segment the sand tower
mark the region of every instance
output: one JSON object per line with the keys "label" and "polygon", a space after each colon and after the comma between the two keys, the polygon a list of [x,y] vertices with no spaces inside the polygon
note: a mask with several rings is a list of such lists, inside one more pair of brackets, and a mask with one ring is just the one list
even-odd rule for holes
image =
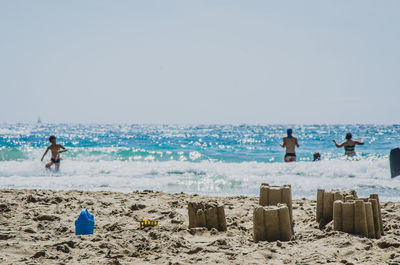
{"label": "sand tower", "polygon": [[316,221],[319,223],[324,222],[322,223],[326,224],[333,220],[333,205],[336,200],[339,200],[344,202],[357,199],[357,195],[355,190],[344,191],[334,190],[330,191],[326,191],[323,189],[318,189],[317,194],[317,200]]}
{"label": "sand tower", "polygon": [[189,224],[189,228],[200,227],[205,227],[208,229],[214,228],[220,231],[226,231],[227,229],[224,206],[220,205],[216,202],[189,202],[188,205]]}
{"label": "sand tower", "polygon": [[289,209],[286,204],[278,204],[275,206],[259,206],[255,208],[253,215],[253,238],[256,243],[260,241],[275,241],[279,240],[283,241],[287,241],[291,240],[292,236],[291,222],[289,213]]}
{"label": "sand tower", "polygon": [[262,206],[271,206],[281,204],[286,204],[288,208],[289,212],[290,220],[291,224],[293,224],[292,205],[291,185],[275,186],[270,186],[270,185],[266,183],[262,183],[260,187],[260,191],[259,204]]}

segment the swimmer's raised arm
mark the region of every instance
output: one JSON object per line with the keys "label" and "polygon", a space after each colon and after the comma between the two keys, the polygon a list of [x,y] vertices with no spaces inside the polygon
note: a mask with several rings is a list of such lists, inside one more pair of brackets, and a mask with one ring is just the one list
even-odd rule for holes
{"label": "swimmer's raised arm", "polygon": [[333,141],[338,149],[339,148],[340,148],[344,146],[345,142],[344,142],[340,144],[337,143],[335,139]]}
{"label": "swimmer's raised arm", "polygon": [[360,141],[353,141],[355,144],[360,145],[364,145],[364,142],[362,138],[360,138]]}

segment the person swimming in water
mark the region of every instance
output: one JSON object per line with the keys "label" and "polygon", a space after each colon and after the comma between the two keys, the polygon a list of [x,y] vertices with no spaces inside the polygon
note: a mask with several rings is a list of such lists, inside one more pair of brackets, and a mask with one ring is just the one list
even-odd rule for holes
{"label": "person swimming in water", "polygon": [[51,144],[52,145],[48,146],[46,150],[41,159],[42,162],[44,158],[49,150],[51,151],[51,161],[48,162],[45,167],[47,168],[45,169],[50,169],[50,168],[54,163],[55,167],[55,171],[58,171],[59,169],[61,159],[60,157],[60,153],[68,151],[67,150],[67,149],[61,145],[56,143],[56,137],[52,135],[52,136],[49,137],[49,141]]}
{"label": "person swimming in water", "polygon": [[298,141],[296,137],[292,136],[293,131],[291,130],[293,129],[287,129],[287,137],[284,137],[283,139],[283,143],[279,144],[282,146],[280,147],[286,148],[286,153],[284,158],[285,162],[294,162],[296,161],[295,146],[300,147]]}
{"label": "person swimming in water", "polygon": [[321,156],[319,152],[315,152],[313,155],[313,161],[320,161],[321,160]]}
{"label": "person swimming in water", "polygon": [[339,148],[344,147],[345,151],[345,155],[352,156],[356,155],[355,148],[356,145],[365,145],[361,137],[359,141],[352,140],[352,135],[350,132],[346,134],[346,141],[340,144],[337,143],[336,140],[333,140],[333,141],[338,149]]}

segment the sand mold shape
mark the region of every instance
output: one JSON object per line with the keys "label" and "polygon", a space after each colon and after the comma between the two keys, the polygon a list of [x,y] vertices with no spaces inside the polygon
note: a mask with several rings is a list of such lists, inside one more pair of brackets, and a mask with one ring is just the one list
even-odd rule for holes
{"label": "sand mold shape", "polygon": [[366,237],[379,239],[383,233],[383,228],[378,195],[373,194],[368,198],[363,198],[356,200],[344,202],[339,200],[334,201],[333,214],[333,220],[334,230],[341,231],[348,233],[358,234]]}
{"label": "sand mold shape", "polygon": [[326,191],[323,189],[318,189],[317,194],[317,202],[316,221],[319,223],[324,222],[322,223],[326,224],[333,220],[333,206],[335,201],[339,200],[343,202],[355,200],[358,198],[355,190],[341,191],[338,190]]}
{"label": "sand mold shape", "polygon": [[224,206],[220,205],[216,202],[189,202],[188,204],[189,224],[189,228],[200,227],[205,227],[208,229],[214,228],[220,231],[226,231],[227,229]]}
{"label": "sand mold shape", "polygon": [[291,223],[293,223],[292,212],[292,204],[291,185],[275,186],[270,186],[270,185],[266,183],[262,183],[260,188],[260,192],[259,203],[262,206],[271,206],[279,204],[286,204],[288,208]]}
{"label": "sand mold shape", "polygon": [[291,224],[289,212],[289,208],[284,204],[279,204],[276,206],[259,206],[255,208],[253,215],[253,236],[254,242],[265,241],[270,241],[270,242],[279,240],[283,241],[287,241],[291,240],[292,236]]}

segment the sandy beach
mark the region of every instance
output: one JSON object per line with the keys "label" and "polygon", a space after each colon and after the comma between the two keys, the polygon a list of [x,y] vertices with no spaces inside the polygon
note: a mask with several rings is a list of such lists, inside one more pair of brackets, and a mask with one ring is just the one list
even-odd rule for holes
{"label": "sandy beach", "polygon": [[[382,207],[385,235],[380,239],[370,239],[334,231],[331,223],[321,230],[315,220],[315,212],[316,202],[311,200],[293,200],[293,212],[295,224],[295,238],[289,242],[264,242],[254,243],[252,237],[252,220],[253,210],[258,202],[258,197],[206,197],[184,194],[168,194],[160,192],[147,191],[130,193],[38,190],[0,190],[0,229],[0,264],[267,264],[400,264],[400,203],[384,202]],[[187,201],[214,199],[225,205],[228,232],[221,232],[200,228],[188,229]],[[79,236],[74,235],[74,221],[84,206],[95,216],[95,227],[93,235]],[[159,226],[139,229],[139,221],[143,218],[159,219]]]}

